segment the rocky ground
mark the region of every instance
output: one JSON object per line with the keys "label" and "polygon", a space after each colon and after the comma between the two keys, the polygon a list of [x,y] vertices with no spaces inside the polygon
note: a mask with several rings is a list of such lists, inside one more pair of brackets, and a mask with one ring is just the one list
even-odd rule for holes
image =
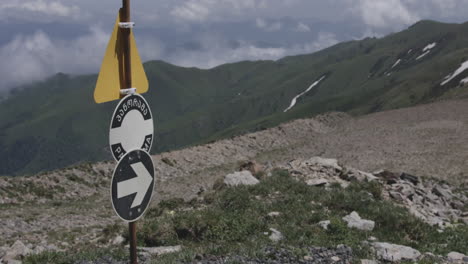
{"label": "rocky ground", "polygon": [[[385,181],[384,196],[409,209],[415,215],[427,222],[440,227],[441,231],[454,223],[467,223],[467,205],[468,165],[468,100],[442,102],[374,114],[357,118],[341,113],[332,113],[309,119],[298,120],[269,129],[213,143],[153,156],[157,180],[154,204],[162,200],[177,197],[189,200],[211,189],[214,183],[229,173],[238,170],[240,165],[252,159],[265,171],[280,167],[290,170],[292,175],[312,185],[346,184],[351,181],[343,176],[369,180],[376,178]],[[63,250],[92,243],[99,247],[105,247],[113,243],[115,238],[106,236],[102,230],[113,224],[123,225],[112,210],[109,198],[109,184],[115,162],[104,162],[96,164],[84,164],[65,169],[26,177],[0,177],[0,231],[2,252],[12,247],[16,241],[20,241],[31,251],[36,253],[45,250]],[[310,168],[318,160],[331,166],[321,166],[318,171]],[[337,158],[338,162],[327,158]]]}

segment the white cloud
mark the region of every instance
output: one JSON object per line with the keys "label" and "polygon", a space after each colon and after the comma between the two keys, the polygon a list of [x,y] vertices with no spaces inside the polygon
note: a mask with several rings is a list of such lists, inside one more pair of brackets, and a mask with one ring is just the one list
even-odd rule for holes
{"label": "white cloud", "polygon": [[200,22],[205,20],[210,14],[210,7],[217,2],[213,0],[201,0],[199,1],[188,1],[184,4],[180,6],[176,6],[171,12],[172,15],[182,20],[191,21],[195,21]]}
{"label": "white cloud", "polygon": [[328,32],[320,32],[317,37],[313,42],[309,43],[307,43],[301,47],[297,48],[296,49],[296,54],[307,53],[311,53],[331,46],[339,42],[335,34]]}
{"label": "white cloud", "polygon": [[282,23],[278,21],[269,23],[265,20],[260,18],[257,18],[255,23],[257,28],[261,29],[268,32],[272,32],[281,30],[283,27]]}
{"label": "white cloud", "polygon": [[309,26],[301,22],[299,22],[294,30],[294,31],[299,32],[310,32],[311,30]]}
{"label": "white cloud", "polygon": [[[356,7],[354,7],[356,12],[360,14],[364,22],[369,26],[377,28],[395,28],[395,26],[408,25],[412,24],[420,19],[418,13],[410,10],[406,2],[413,0],[403,1],[405,0],[359,0]],[[355,0],[350,2],[356,2]]]}
{"label": "white cloud", "polygon": [[37,13],[47,15],[65,17],[76,16],[80,13],[80,8],[74,4],[69,6],[65,5],[59,1],[33,0],[28,1],[12,0],[1,0],[4,2],[0,4],[0,11],[7,13],[13,11],[21,11],[26,12]]}
{"label": "white cloud", "polygon": [[268,7],[267,0],[188,0],[179,5],[174,5],[170,13],[178,22],[192,22],[215,21],[223,21],[231,19],[234,17],[246,17],[247,13],[251,13],[259,9],[263,9]]}
{"label": "white cloud", "polygon": [[[190,50],[180,50],[164,59],[174,64],[189,67],[211,68],[221,64],[241,61],[246,60],[276,60],[286,56],[310,53],[317,51],[335,44],[338,42],[334,33],[321,32],[313,42],[301,44],[297,44],[289,47],[259,47],[248,41],[240,41],[238,46],[234,48],[228,46],[227,41],[220,36],[205,35],[201,37],[200,42],[202,49],[196,51]],[[160,54],[168,54],[163,50]]]}
{"label": "white cloud", "polygon": [[6,89],[19,84],[42,79],[58,72],[77,73],[84,73],[97,72],[99,67],[110,35],[104,32],[98,27],[90,27],[90,33],[72,40],[62,41],[53,40],[44,32],[38,31],[29,36],[21,35],[16,36],[13,40],[0,48],[0,84],[0,89]]}

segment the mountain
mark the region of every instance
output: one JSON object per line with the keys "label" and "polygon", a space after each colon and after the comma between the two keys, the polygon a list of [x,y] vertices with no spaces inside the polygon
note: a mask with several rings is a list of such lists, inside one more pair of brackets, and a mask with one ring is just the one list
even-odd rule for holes
{"label": "mountain", "polygon": [[[403,31],[380,39],[372,38],[342,43],[312,54],[288,57],[277,61],[248,61],[223,65],[207,70],[179,67],[160,61],[151,61],[144,64],[150,84],[150,91],[144,95],[151,106],[155,117],[155,140],[152,152],[162,152],[270,127],[288,120],[311,116],[328,111],[341,111],[356,115],[397,108],[449,98],[467,97],[464,86],[468,71],[461,67],[468,58],[467,36],[468,24],[447,24],[430,21],[421,21]],[[96,75],[74,76],[59,74],[47,80],[18,88],[0,104],[0,175],[15,175],[59,168],[78,162],[111,159],[108,147],[108,129],[111,115],[117,102],[96,105],[92,98]],[[302,93],[293,107],[285,112],[295,97]]]}

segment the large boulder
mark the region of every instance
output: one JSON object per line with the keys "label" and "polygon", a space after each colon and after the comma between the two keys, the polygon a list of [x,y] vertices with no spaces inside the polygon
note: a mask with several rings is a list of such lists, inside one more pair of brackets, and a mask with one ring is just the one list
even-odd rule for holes
{"label": "large boulder", "polygon": [[408,261],[416,261],[422,255],[419,251],[410,247],[399,245],[381,242],[373,242],[372,245],[376,252],[377,257],[382,260],[391,262]]}
{"label": "large boulder", "polygon": [[241,185],[255,185],[259,183],[259,180],[254,177],[250,171],[239,171],[241,172],[237,172],[230,174],[229,174],[225,177],[224,182],[229,187]]}
{"label": "large boulder", "polygon": [[346,223],[347,221],[347,226],[350,228],[356,228],[360,230],[367,231],[371,231],[373,230],[375,226],[375,222],[374,221],[362,219],[358,214],[357,212],[353,211],[352,213],[342,218]]}

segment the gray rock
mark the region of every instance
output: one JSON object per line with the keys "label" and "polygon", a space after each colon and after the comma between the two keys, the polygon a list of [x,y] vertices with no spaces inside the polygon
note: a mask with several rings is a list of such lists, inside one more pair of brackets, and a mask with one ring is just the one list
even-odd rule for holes
{"label": "gray rock", "polygon": [[468,217],[465,217],[461,219],[467,226],[468,224]]}
{"label": "gray rock", "polygon": [[254,177],[250,171],[242,171],[240,172],[236,172],[232,174],[229,174],[225,177],[224,182],[226,185],[232,187],[232,186],[245,185],[255,185],[259,183],[259,180]]}
{"label": "gray rock", "polygon": [[358,214],[358,213],[354,211],[350,214],[342,218],[345,222],[347,222],[349,228],[356,228],[360,230],[368,231],[372,231],[373,230],[375,226],[375,222],[374,221],[362,219]]}
{"label": "gray rock", "polygon": [[365,172],[352,168],[347,168],[345,173],[343,173],[341,177],[346,180],[350,181],[369,182],[373,181],[378,179],[378,178],[370,173]]}
{"label": "gray rock", "polygon": [[418,259],[421,255],[419,251],[410,247],[399,245],[379,242],[375,242],[371,244],[376,251],[376,254],[379,259],[392,262],[396,262],[404,260],[410,261],[414,261]]}
{"label": "gray rock", "polygon": [[392,198],[400,202],[404,201],[405,199],[401,193],[393,191],[390,191],[389,193]]}
{"label": "gray rock", "polygon": [[329,181],[325,179],[308,179],[310,180],[306,180],[306,184],[310,186],[322,186],[329,185]]}
{"label": "gray rock", "polygon": [[281,232],[273,228],[270,228],[271,233],[272,232],[270,236],[269,237],[270,240],[274,242],[278,242],[283,239],[283,236]]}
{"label": "gray rock", "polygon": [[361,262],[361,264],[379,264],[374,260],[362,259]]}
{"label": "gray rock", "polygon": [[17,240],[7,251],[3,259],[4,262],[11,263],[8,261],[10,261],[17,259],[22,258],[32,253],[32,250],[25,246],[21,241]]}
{"label": "gray rock", "polygon": [[178,246],[156,247],[138,247],[138,250],[141,251],[145,252],[151,255],[160,255],[179,252],[183,249],[182,248],[179,244]]}
{"label": "gray rock", "polygon": [[337,256],[332,256],[330,259],[334,262],[338,262],[342,259]]}
{"label": "gray rock", "polygon": [[22,264],[23,262],[19,260],[10,259],[12,260],[8,260],[4,262],[7,264]]}
{"label": "gray rock", "polygon": [[383,179],[387,184],[394,184],[398,182],[399,178],[397,174],[386,170],[382,170],[380,171],[374,172],[373,174],[379,178]]}
{"label": "gray rock", "polygon": [[400,176],[400,179],[413,183],[415,185],[417,185],[419,182],[419,178],[416,176],[410,174],[404,173],[403,172]]}
{"label": "gray rock", "polygon": [[119,245],[123,244],[125,240],[123,236],[119,235],[113,239],[111,243],[113,245]]}
{"label": "gray rock", "polygon": [[329,220],[323,220],[325,221],[321,221],[317,224],[323,228],[323,229],[328,230],[328,226],[330,225],[331,221]]}
{"label": "gray rock", "polygon": [[35,247],[32,253],[33,254],[39,254],[47,250],[46,249],[46,248],[40,245],[39,245]]}
{"label": "gray rock", "polygon": [[335,170],[340,171],[342,170],[342,167],[338,165],[338,161],[335,159],[330,159],[318,157],[314,157],[310,159],[309,159],[306,163],[310,165],[314,165],[318,166],[334,168]]}
{"label": "gray rock", "polygon": [[268,216],[271,217],[277,217],[281,215],[281,213],[279,212],[272,212],[268,213]]}
{"label": "gray rock", "polygon": [[448,200],[452,199],[452,195],[449,190],[444,189],[442,186],[438,185],[436,185],[432,190],[433,193]]}
{"label": "gray rock", "polygon": [[465,255],[457,252],[450,252],[447,256],[448,260],[454,262],[461,261],[465,261],[463,260],[466,256]]}

